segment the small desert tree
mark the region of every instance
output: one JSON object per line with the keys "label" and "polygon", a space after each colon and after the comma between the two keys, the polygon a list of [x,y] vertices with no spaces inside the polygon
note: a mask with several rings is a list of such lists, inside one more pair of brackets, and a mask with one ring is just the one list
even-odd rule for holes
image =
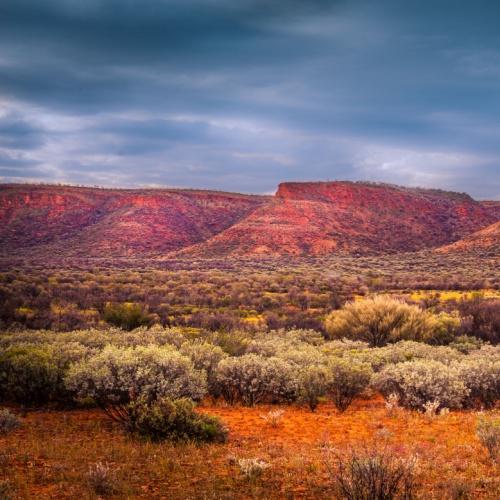
{"label": "small desert tree", "polygon": [[432,338],[435,332],[440,326],[431,312],[424,311],[417,306],[407,304],[399,300],[383,296],[376,296],[372,298],[348,303],[343,309],[334,311],[326,318],[325,327],[330,338],[335,339],[344,338],[368,342],[373,347],[383,346],[390,342],[395,342],[401,340],[424,340]]}

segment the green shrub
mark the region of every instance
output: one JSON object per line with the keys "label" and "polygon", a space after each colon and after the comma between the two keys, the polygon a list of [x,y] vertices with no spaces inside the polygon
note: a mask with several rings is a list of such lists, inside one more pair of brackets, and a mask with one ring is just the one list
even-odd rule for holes
{"label": "green shrub", "polygon": [[350,406],[354,399],[366,389],[370,383],[372,372],[371,368],[366,364],[355,362],[341,358],[336,359],[334,358],[328,363],[327,384],[327,393],[339,411],[343,412]]}
{"label": "green shrub", "polygon": [[404,407],[423,411],[426,403],[435,401],[439,402],[439,408],[461,408],[469,395],[469,391],[461,377],[461,373],[456,366],[446,365],[437,361],[429,360],[419,360],[387,366],[374,377],[373,385],[387,398],[390,394],[396,394],[399,398],[400,405]]}
{"label": "green shrub", "polygon": [[195,413],[194,408],[194,403],[186,398],[175,400],[162,398],[151,402],[139,400],[130,404],[129,412],[130,418],[126,428],[131,432],[154,441],[168,440],[177,441],[191,441],[224,443],[227,438],[227,430],[216,417]]}
{"label": "green shrub", "polygon": [[427,340],[433,338],[441,326],[434,316],[430,313],[421,309],[417,306],[407,304],[399,300],[383,296],[376,296],[371,298],[348,303],[344,308],[333,312],[326,318],[325,327],[328,334],[332,339],[340,339],[345,338],[367,342],[373,347],[383,346],[390,342],[395,342],[401,340]]}
{"label": "green shrub", "polygon": [[237,401],[242,401],[245,405],[252,406],[257,403],[265,401],[273,403],[293,401],[297,397],[298,384],[293,366],[276,357],[266,358],[253,354],[247,354],[240,357],[223,359],[219,364],[216,378],[219,391],[227,402],[233,404]]}
{"label": "green shrub", "polygon": [[147,311],[143,305],[126,301],[125,303],[106,303],[103,313],[103,317],[106,322],[129,331],[139,327],[152,324],[154,318]]}
{"label": "green shrub", "polygon": [[71,364],[86,358],[91,353],[89,349],[77,342],[56,342],[48,344],[26,344],[14,345],[0,354],[0,400],[10,400],[28,406],[34,407],[51,403],[70,404],[73,398],[71,393],[65,388],[64,378]]}
{"label": "green shrub", "polygon": [[91,398],[113,418],[119,421],[127,421],[129,417],[128,412],[128,404],[139,397],[149,402],[164,397],[175,399],[186,397],[199,401],[206,393],[206,374],[194,369],[190,360],[182,355],[172,347],[142,346],[131,348],[119,348],[108,345],[103,351],[88,359],[72,366],[66,378],[66,386],[82,399]]}
{"label": "green shrub", "polygon": [[310,410],[314,412],[318,405],[320,399],[326,395],[328,383],[328,370],[323,366],[312,365],[304,368],[300,372],[298,377],[299,391],[299,399],[302,403],[307,404]]}
{"label": "green shrub", "polygon": [[240,356],[246,353],[248,346],[251,341],[251,337],[249,333],[240,331],[234,331],[230,332],[222,331],[212,332],[207,336],[207,341],[219,347],[230,356]]}
{"label": "green shrub", "polygon": [[471,336],[466,335],[462,335],[454,338],[452,342],[449,345],[449,347],[453,348],[460,352],[464,354],[468,354],[481,348],[485,344],[481,339]]}
{"label": "green shrub", "polygon": [[59,385],[60,377],[60,371],[51,353],[46,347],[23,346],[14,346],[0,354],[0,400],[16,402],[29,407],[35,407],[46,404],[56,399],[57,395],[65,387]]}

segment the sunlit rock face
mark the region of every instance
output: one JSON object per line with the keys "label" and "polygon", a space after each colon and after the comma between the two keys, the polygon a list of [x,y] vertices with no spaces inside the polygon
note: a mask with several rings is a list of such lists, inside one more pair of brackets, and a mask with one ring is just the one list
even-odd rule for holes
{"label": "sunlit rock face", "polygon": [[172,255],[204,257],[232,255],[237,256],[281,256],[326,255],[334,253],[367,254],[418,250],[443,246],[457,241],[498,221],[500,214],[499,205],[493,202],[477,202],[465,194],[356,182],[280,183],[275,196],[257,196],[198,190],[151,189],[131,190],[29,185],[4,185],[0,187],[0,252],[4,255],[35,255],[47,253],[64,256],[143,257]]}

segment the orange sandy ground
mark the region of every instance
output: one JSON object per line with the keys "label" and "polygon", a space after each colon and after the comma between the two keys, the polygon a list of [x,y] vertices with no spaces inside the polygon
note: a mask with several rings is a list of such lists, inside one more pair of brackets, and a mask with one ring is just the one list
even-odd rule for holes
{"label": "orange sandy ground", "polygon": [[[9,491],[12,498],[97,498],[86,478],[89,466],[98,462],[107,462],[113,471],[117,498],[217,499],[222,498],[332,498],[332,467],[327,464],[335,453],[361,447],[386,447],[401,456],[418,455],[419,498],[452,498],[458,484],[467,483],[471,498],[500,499],[500,467],[493,464],[475,436],[476,412],[455,412],[430,422],[418,413],[402,411],[395,416],[388,416],[381,398],[356,401],[345,414],[339,414],[331,405],[321,405],[315,413],[296,407],[280,407],[285,411],[281,423],[275,428],[261,417],[277,407],[263,406],[252,408],[216,406],[204,406],[199,410],[219,417],[229,427],[230,439],[225,445],[153,444],[130,438],[96,409],[64,412],[35,412],[27,415],[22,428],[7,436],[0,437],[0,499],[4,490]],[[259,479],[249,480],[242,475],[234,458],[261,458],[272,465]]]}

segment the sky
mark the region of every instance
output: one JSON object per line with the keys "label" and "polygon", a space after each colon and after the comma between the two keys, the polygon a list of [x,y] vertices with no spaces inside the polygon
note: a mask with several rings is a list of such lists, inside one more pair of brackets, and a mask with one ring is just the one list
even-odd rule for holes
{"label": "sky", "polygon": [[500,2],[494,0],[22,0],[0,0],[0,182],[49,182],[120,187],[161,186],[202,188],[251,193],[274,193],[279,182],[309,180],[366,180],[467,192],[477,199],[500,199]]}

